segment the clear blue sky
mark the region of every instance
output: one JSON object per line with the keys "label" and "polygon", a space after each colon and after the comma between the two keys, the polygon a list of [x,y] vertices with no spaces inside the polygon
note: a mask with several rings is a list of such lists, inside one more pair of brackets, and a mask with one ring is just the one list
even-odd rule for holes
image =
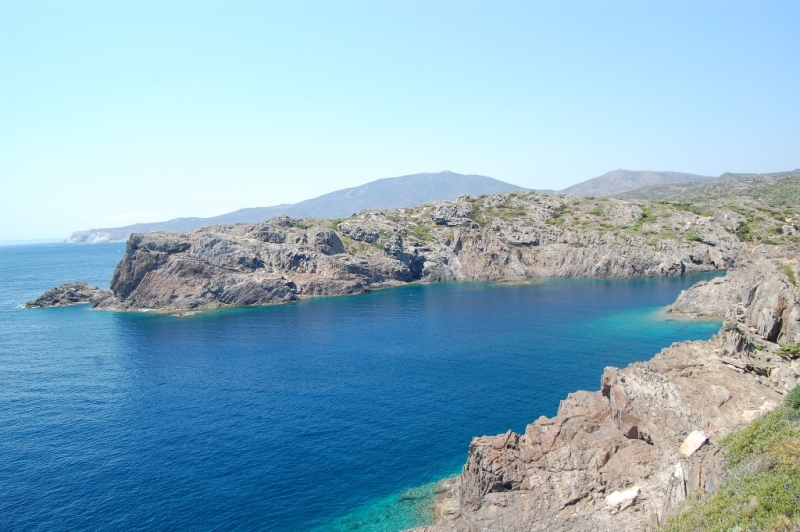
{"label": "clear blue sky", "polygon": [[617,168],[671,170],[716,175],[728,171],[776,171],[800,168],[800,1],[552,1],[380,1],[260,2],[140,1],[0,1],[0,240],[65,237],[74,230],[188,216],[209,216],[241,208],[297,201],[379,178],[446,169],[486,175],[531,188],[561,188]]}

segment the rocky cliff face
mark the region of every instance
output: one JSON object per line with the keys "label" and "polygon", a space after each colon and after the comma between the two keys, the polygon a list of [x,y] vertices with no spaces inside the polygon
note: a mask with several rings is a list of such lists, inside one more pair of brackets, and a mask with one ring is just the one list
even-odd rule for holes
{"label": "rocky cliff face", "polygon": [[697,285],[682,294],[670,311],[696,315],[723,315],[726,319],[719,333],[711,341],[675,343],[648,362],[633,364],[625,369],[607,368],[602,377],[600,391],[571,393],[562,403],[555,418],[542,417],[528,426],[524,434],[510,432],[498,436],[475,438],[453,496],[435,526],[422,527],[416,532],[434,532],[462,530],[650,530],[675,512],[690,494],[712,491],[719,485],[723,467],[717,443],[731,431],[780,404],[783,395],[797,385],[800,378],[800,361],[776,355],[778,345],[800,343],[800,292],[795,285],[800,255],[796,249],[759,248],[724,278]]}
{"label": "rocky cliff face", "polygon": [[132,235],[110,285],[115,297],[98,305],[103,308],[184,310],[234,305],[257,305],[292,301],[305,296],[348,294],[405,283],[457,280],[507,281],[543,277],[599,277],[616,278],[665,276],[726,269],[733,265],[741,247],[734,233],[744,219],[734,212],[721,210],[709,217],[678,208],[660,206],[658,215],[648,203],[519,192],[478,197],[465,195],[455,201],[437,202],[419,208],[364,212],[345,220],[296,220],[283,216],[262,224],[218,225],[187,233],[156,233]]}

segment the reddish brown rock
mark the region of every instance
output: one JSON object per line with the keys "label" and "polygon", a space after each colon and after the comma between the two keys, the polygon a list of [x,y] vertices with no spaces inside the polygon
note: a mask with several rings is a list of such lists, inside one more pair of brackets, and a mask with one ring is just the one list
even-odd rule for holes
{"label": "reddish brown rock", "polygon": [[[691,493],[709,493],[719,486],[723,470],[719,442],[725,435],[781,403],[782,395],[798,384],[800,367],[792,367],[792,361],[773,355],[779,345],[774,339],[795,338],[800,326],[797,316],[798,289],[786,280],[781,265],[786,257],[750,261],[721,281],[690,289],[677,304],[692,300],[695,313],[706,314],[720,302],[707,300],[715,295],[731,306],[719,335],[708,341],[676,343],[645,363],[635,363],[623,369],[607,368],[601,379],[601,391],[572,393],[562,402],[555,418],[542,417],[528,426],[523,436],[510,432],[498,436],[474,438],[458,486],[458,508],[450,508],[449,516],[414,532],[531,530],[535,531],[593,531],[650,530],[676,512]],[[680,452],[688,438],[692,452]]]}

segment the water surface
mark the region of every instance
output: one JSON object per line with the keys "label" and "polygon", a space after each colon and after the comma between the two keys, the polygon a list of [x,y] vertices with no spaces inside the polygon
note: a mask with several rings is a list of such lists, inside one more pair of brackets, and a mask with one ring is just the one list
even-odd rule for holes
{"label": "water surface", "polygon": [[709,338],[720,327],[718,322],[669,319],[660,310],[681,291],[704,276],[636,281],[548,280],[527,284],[456,283],[408,286],[359,296],[319,298],[282,306],[215,311],[183,318],[153,313],[118,313],[89,310],[87,306],[47,309],[17,308],[55,284],[80,279],[106,287],[124,246],[109,244],[92,246],[41,245],[0,247],[0,530],[130,529],[261,530],[397,530],[424,521],[431,483],[460,469],[472,436],[519,430],[542,414],[551,416],[567,393],[580,389],[598,390],[603,367],[647,359],[673,341]]}

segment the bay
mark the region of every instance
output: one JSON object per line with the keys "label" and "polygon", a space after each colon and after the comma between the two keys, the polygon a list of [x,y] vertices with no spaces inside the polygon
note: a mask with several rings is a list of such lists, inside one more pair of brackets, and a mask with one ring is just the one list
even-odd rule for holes
{"label": "bay", "polygon": [[549,279],[523,284],[455,283],[409,286],[357,296],[316,298],[284,306],[219,310],[182,318],[158,313],[118,313],[89,310],[87,306],[25,310],[18,306],[58,283],[81,280],[106,287],[124,246],[106,244],[93,246],[39,245],[0,247],[0,521],[5,530],[137,529],[250,530],[397,530],[425,522],[434,481],[460,471],[472,436],[522,430],[540,415],[553,415],[567,393],[580,389],[596,390],[604,367],[648,359],[674,341],[709,338],[718,330],[720,322],[673,319],[661,311],[683,289],[708,276],[626,281]]}

